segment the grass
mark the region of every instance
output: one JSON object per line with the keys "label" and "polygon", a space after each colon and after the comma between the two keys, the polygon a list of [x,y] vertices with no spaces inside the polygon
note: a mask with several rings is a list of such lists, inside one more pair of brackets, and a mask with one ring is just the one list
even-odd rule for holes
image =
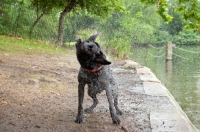
{"label": "grass", "polygon": [[17,55],[26,55],[28,53],[40,53],[57,54],[64,54],[68,53],[69,50],[66,48],[57,47],[56,45],[53,45],[46,42],[40,41],[37,40],[37,41],[26,39],[15,37],[10,37],[2,35],[0,35],[0,53],[7,53]]}

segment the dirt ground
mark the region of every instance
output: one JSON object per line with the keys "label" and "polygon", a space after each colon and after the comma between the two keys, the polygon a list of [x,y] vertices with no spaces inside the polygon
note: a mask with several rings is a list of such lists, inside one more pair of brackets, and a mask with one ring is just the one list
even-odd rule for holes
{"label": "dirt ground", "polygon": [[[125,73],[117,72],[113,72],[119,83],[120,91],[119,106],[122,110],[124,114],[120,116],[121,124],[117,126],[113,124],[109,112],[108,103],[104,92],[98,95],[99,104],[92,114],[88,114],[84,113],[84,121],[81,125],[74,122],[76,117],[78,103],[77,84],[77,77],[79,65],[74,54],[57,55],[43,54],[30,54],[23,56],[16,56],[3,53],[4,54],[0,54],[0,132],[129,132],[147,132],[151,131],[149,116],[143,109],[143,107],[138,105],[142,104],[143,95],[139,94],[136,92],[130,92],[131,86],[139,86],[140,82],[135,75],[129,72]],[[87,89],[85,90],[84,109],[92,104],[92,100],[87,96]],[[115,69],[120,67],[122,63],[121,61],[116,61],[111,65]],[[128,88],[130,88],[128,92]]]}

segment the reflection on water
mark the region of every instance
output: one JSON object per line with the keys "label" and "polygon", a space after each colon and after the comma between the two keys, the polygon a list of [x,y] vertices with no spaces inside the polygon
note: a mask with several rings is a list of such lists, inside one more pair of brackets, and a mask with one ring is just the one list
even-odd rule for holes
{"label": "reflection on water", "polygon": [[[148,67],[152,70],[161,81],[169,90],[179,104],[188,116],[195,126],[199,129],[200,129],[200,54],[194,54],[176,50],[177,49],[172,49],[174,50],[173,52],[188,59],[186,59],[180,58],[174,55],[172,61],[167,61],[165,60],[165,56],[161,57],[156,57],[154,56],[159,56],[160,52],[158,49],[144,48],[134,48],[132,54],[133,52],[133,57],[132,55],[133,60],[139,62],[139,63]],[[200,51],[200,47],[180,47],[182,48],[193,51]],[[162,51],[165,52],[165,50]]]}

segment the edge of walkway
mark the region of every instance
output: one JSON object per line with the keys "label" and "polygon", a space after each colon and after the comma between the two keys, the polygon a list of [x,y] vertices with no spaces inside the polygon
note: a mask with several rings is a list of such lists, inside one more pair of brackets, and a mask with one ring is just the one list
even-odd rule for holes
{"label": "edge of walkway", "polygon": [[[160,97],[166,97],[170,100],[165,104],[169,104],[169,108],[167,105],[163,107],[158,107],[155,111],[155,109],[150,111],[150,123],[152,128],[152,132],[165,131],[166,131],[166,126],[165,128],[163,124],[165,123],[165,125],[172,126],[167,128],[167,131],[178,132],[178,131],[187,132],[200,132],[192,123],[185,113],[176,101],[175,99],[166,87],[160,81],[155,75],[148,67],[142,66],[137,63],[130,60],[126,60],[123,68],[127,68],[131,69],[134,68],[138,77],[139,77],[143,84],[144,90],[146,95],[152,96],[155,98],[159,96]],[[151,107],[151,105],[148,106]]]}

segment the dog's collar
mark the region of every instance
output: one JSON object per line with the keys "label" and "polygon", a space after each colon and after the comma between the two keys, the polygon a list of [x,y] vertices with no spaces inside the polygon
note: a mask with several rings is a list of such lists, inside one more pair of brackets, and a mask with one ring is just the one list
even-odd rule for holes
{"label": "dog's collar", "polygon": [[90,73],[94,73],[99,71],[105,66],[103,65],[99,66],[101,67],[95,68],[90,70],[90,69],[83,68],[84,70]]}

